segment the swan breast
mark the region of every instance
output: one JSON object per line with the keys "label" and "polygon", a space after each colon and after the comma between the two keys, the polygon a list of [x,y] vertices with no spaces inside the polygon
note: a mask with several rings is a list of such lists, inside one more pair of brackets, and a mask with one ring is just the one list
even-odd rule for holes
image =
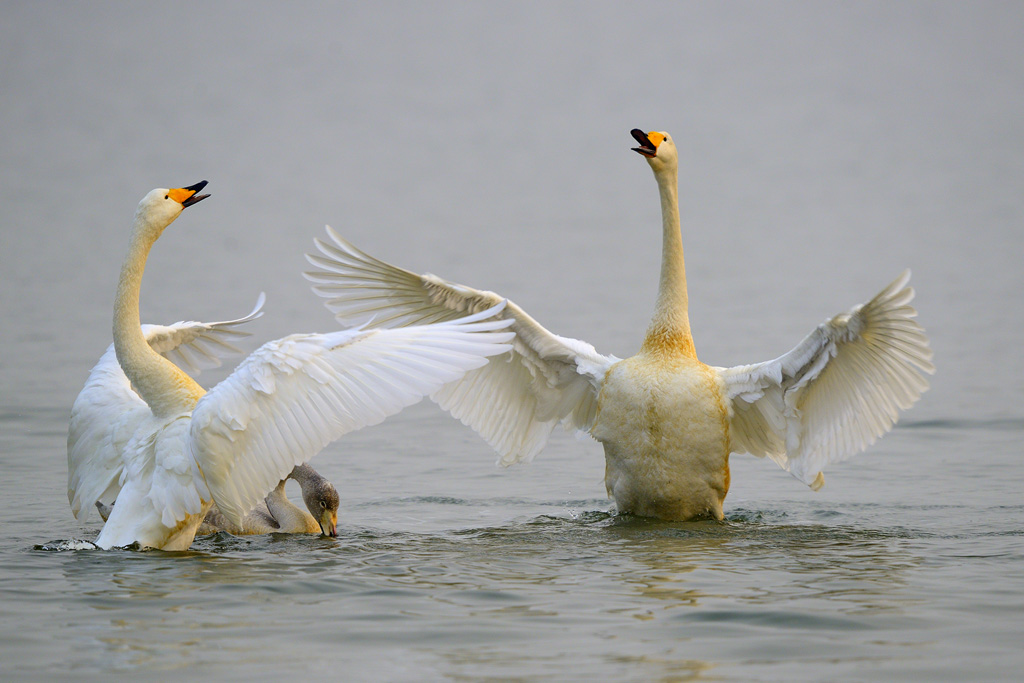
{"label": "swan breast", "polygon": [[604,445],[606,456],[606,486],[621,512],[678,520],[700,517],[722,518],[722,504],[729,485],[728,455],[730,451],[728,409],[723,397],[721,380],[711,368],[689,357],[641,354],[615,364],[609,371],[599,399],[598,417],[592,435]]}

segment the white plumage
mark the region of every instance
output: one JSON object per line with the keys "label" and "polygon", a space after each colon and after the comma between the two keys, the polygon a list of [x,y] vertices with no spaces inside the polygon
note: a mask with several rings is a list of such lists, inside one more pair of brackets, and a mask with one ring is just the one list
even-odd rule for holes
{"label": "white plumage", "polygon": [[[114,501],[120,488],[120,479],[124,466],[122,455],[127,438],[134,433],[143,419],[152,412],[134,390],[117,361],[114,347],[112,343],[90,373],[85,385],[73,404],[68,439],[68,494],[73,513],[78,520],[86,521],[95,501]],[[265,296],[261,293],[253,310],[243,318],[215,323],[179,322],[169,326],[142,324],[142,331],[146,340],[154,350],[196,376],[202,370],[221,366],[222,358],[243,353],[233,342],[252,334],[237,327],[262,316]]]}
{"label": "white plumage", "polygon": [[717,369],[726,385],[733,409],[732,432],[735,451],[767,456],[808,485],[820,489],[822,469],[829,463],[839,462],[868,447],[896,423],[900,411],[909,408],[929,386],[921,372],[933,372],[927,338],[913,317],[917,314],[909,304],[914,292],[907,284],[911,273],[907,271],[871,300],[821,324],[794,349],[779,358],[761,364]]}
{"label": "white plumage", "polygon": [[[461,381],[445,386],[430,396],[443,408],[479,433],[499,454],[502,465],[530,460],[542,449],[555,425],[564,420],[576,429],[589,430],[596,414],[596,397],[606,371],[617,359],[599,354],[590,344],[573,339],[563,338],[546,330],[510,300],[499,317],[511,321],[510,329],[515,332],[511,357],[495,357],[483,367],[467,373]],[[467,313],[485,310],[506,299],[494,293],[447,282],[430,274],[420,276],[374,258],[355,248],[330,227],[326,229],[332,243],[315,240],[321,255],[306,255],[320,270],[305,274],[314,283],[314,291],[327,298],[326,304],[342,323],[394,328],[404,325],[450,320]]]}
{"label": "white plumage", "polygon": [[[230,376],[210,390],[198,403],[192,414],[189,446],[196,461],[200,462],[213,498],[228,519],[240,518],[293,468],[345,433],[378,423],[446,383],[459,379],[466,370],[484,365],[487,357],[508,349],[481,334],[505,326],[495,321],[480,322],[497,312],[490,310],[450,322],[395,329],[354,329],[325,334],[294,335],[267,343],[243,361]],[[498,333],[498,341],[507,341],[511,335]]]}
{"label": "white plumage", "polygon": [[[766,363],[725,369],[706,366],[696,358],[687,312],[688,300],[678,209],[678,157],[669,134],[634,131],[639,153],[647,157],[658,183],[663,215],[663,258],[656,310],[640,353],[625,360],[600,354],[588,343],[551,334],[511,301],[502,313],[516,333],[512,357],[496,359],[432,394],[434,401],[481,434],[498,453],[502,464],[531,460],[559,421],[595,436],[606,447],[606,485],[621,511],[670,519],[704,516],[722,518],[722,503],[729,486],[728,455],[740,451],[768,457],[815,489],[823,485],[822,469],[865,448],[894,425],[899,411],[912,405],[929,384],[922,374],[934,372],[926,336],[915,320],[908,271],[867,303],[822,324],[791,352]],[[391,327],[450,319],[468,311],[480,311],[503,299],[496,294],[403,270],[363,253],[328,227],[329,242],[316,240],[319,254],[306,256],[317,269],[305,274],[340,321]]]}
{"label": "white plumage", "polygon": [[188,188],[152,190],[140,203],[119,284],[114,317],[114,344],[94,369],[74,406],[69,431],[69,500],[76,516],[84,519],[95,500],[117,498],[96,543],[104,548],[133,544],[171,550],[187,549],[213,500],[234,525],[297,465],[308,460],[331,441],[352,430],[378,422],[509,349],[505,323],[492,318],[503,306],[439,325],[295,335],[269,342],[248,357],[233,373],[207,394],[168,357],[193,367],[218,363],[221,354],[235,350],[229,341],[242,333],[234,327],[259,316],[263,298],[248,317],[223,323],[183,323],[167,328],[142,328],[138,321],[138,299],[146,258],[154,242],[184,208],[201,200],[204,182]]}

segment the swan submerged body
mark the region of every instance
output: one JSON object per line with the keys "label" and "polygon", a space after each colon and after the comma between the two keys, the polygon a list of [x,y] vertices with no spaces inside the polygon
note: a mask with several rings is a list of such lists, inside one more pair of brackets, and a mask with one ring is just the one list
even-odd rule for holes
{"label": "swan submerged body", "polygon": [[332,441],[350,431],[379,422],[508,349],[507,323],[494,318],[503,306],[448,322],[390,330],[349,329],[325,334],[296,334],[266,343],[243,361],[227,378],[207,392],[170,359],[189,365],[218,364],[220,355],[237,351],[229,341],[243,333],[234,328],[259,316],[264,297],[247,317],[223,323],[180,323],[167,327],[141,326],[138,309],[141,281],[148,253],[163,231],[188,207],[204,199],[205,181],[189,187],[153,190],[139,203],[114,305],[113,345],[94,367],[73,406],[68,439],[68,498],[76,518],[84,521],[96,501],[117,499],[95,543],[103,549],[133,545],[170,550],[186,550],[215,502],[229,523],[240,528],[248,512],[288,475]]}
{"label": "swan submerged body", "polygon": [[[913,296],[907,271],[871,300],[821,324],[789,353],[767,362],[731,368],[712,367],[698,360],[688,318],[688,299],[678,205],[678,157],[671,135],[634,129],[635,151],[647,159],[657,182],[662,212],[662,261],[656,309],[639,353],[625,360],[598,353],[590,344],[550,333],[510,300],[501,314],[516,333],[511,360],[494,360],[431,395],[440,406],[482,435],[499,454],[501,464],[529,461],[541,450],[556,423],[585,432],[603,444],[606,458],[606,488],[620,512],[671,520],[723,517],[723,503],[730,485],[729,454],[746,453],[769,458],[816,491],[824,484],[823,468],[863,450],[893,426],[902,410],[909,408],[929,386],[924,374],[934,372],[928,341],[909,304]],[[430,321],[450,320],[469,311],[481,311],[503,299],[498,294],[407,271],[363,253],[328,226],[328,241],[315,241],[320,253],[306,257],[317,269],[305,274],[342,324],[366,323],[393,328]]]}
{"label": "swan submerged body", "polygon": [[[258,505],[248,512],[239,524],[235,524],[222,513],[215,503],[210,507],[195,535],[202,536],[220,532],[227,532],[234,535],[255,535],[275,533],[337,535],[337,516],[340,500],[336,488],[309,465],[299,465],[267,495],[262,504]],[[288,478],[299,482],[308,512],[290,502],[284,488]],[[96,507],[104,523],[109,517],[112,507],[96,501]]]}

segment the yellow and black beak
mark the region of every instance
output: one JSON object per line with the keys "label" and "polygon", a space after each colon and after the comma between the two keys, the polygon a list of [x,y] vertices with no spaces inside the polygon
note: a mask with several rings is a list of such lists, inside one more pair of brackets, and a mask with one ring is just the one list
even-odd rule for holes
{"label": "yellow and black beak", "polygon": [[209,183],[204,180],[188,187],[172,189],[168,192],[168,196],[181,204],[186,208],[210,196],[209,194],[196,194],[200,191]]}
{"label": "yellow and black beak", "polygon": [[634,129],[629,132],[640,145],[631,149],[646,157],[651,158],[655,157],[657,153],[657,146],[662,139],[659,135],[657,141],[652,141],[650,134],[645,133],[639,129]]}

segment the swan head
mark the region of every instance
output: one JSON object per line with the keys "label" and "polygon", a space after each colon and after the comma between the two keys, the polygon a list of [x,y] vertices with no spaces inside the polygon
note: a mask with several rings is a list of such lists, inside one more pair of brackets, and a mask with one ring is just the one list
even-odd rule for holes
{"label": "swan head", "polygon": [[632,149],[647,158],[648,162],[656,173],[669,170],[676,170],[678,166],[678,156],[676,148],[670,135],[665,131],[658,132],[654,131],[646,133],[639,129],[632,129],[631,134],[640,145]]}
{"label": "swan head", "polygon": [[340,498],[335,486],[323,478],[318,478],[313,485],[302,486],[302,495],[307,508],[319,525],[324,536],[337,537],[337,513],[340,503]]}
{"label": "swan head", "polygon": [[136,223],[154,232],[156,237],[179,216],[184,209],[197,203],[210,196],[209,194],[197,194],[208,184],[205,180],[187,187],[169,189],[165,188],[159,188],[152,190],[141,200],[136,213]]}

